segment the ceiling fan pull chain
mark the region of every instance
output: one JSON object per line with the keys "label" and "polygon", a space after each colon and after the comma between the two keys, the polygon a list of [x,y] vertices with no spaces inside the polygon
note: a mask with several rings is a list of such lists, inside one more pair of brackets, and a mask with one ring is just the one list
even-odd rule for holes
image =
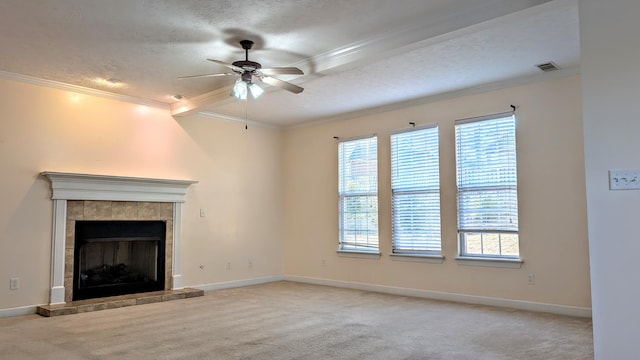
{"label": "ceiling fan pull chain", "polygon": [[248,130],[248,101],[249,103],[248,96],[245,103],[245,130]]}

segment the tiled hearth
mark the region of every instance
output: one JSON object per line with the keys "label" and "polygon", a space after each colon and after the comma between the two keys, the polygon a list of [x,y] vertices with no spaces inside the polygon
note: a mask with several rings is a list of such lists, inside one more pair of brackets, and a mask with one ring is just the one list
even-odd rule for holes
{"label": "tiled hearth", "polygon": [[[181,240],[182,206],[185,200],[187,188],[197,182],[189,180],[173,180],[52,172],[40,173],[51,181],[53,205],[51,291],[49,304],[40,307],[37,312],[44,315],[84,312],[196,296],[203,294],[200,290],[183,288],[181,272]],[[75,222],[88,220],[112,221],[131,220],[146,220],[162,221],[166,223],[164,283],[164,291],[76,301],[72,301],[74,258]]]}
{"label": "tiled hearth", "polygon": [[186,288],[179,290],[168,290],[135,294],[117,296],[93,299],[74,301],[63,304],[49,305],[45,305],[37,307],[37,314],[48,317],[73,314],[96,311],[139,305],[168,301],[197,297],[205,295],[203,290]]}

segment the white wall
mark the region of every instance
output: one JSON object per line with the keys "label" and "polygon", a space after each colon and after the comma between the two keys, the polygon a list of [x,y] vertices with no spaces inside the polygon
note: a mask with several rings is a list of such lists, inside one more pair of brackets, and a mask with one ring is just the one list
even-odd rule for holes
{"label": "white wall", "polygon": [[612,191],[608,190],[608,170],[613,169],[640,169],[640,121],[636,107],[640,90],[640,40],[638,22],[640,14],[640,2],[633,0],[614,0],[608,1],[584,0],[580,2],[581,42],[581,70],[583,78],[584,137],[592,289],[595,359],[636,359],[640,353],[640,343],[637,336],[640,331],[640,286],[637,279],[640,248],[639,222],[640,216],[640,190]]}
{"label": "white wall", "polygon": [[[325,279],[338,282],[359,283],[456,294],[590,308],[590,296],[580,84],[580,77],[573,76],[391,111],[344,121],[318,124],[287,131],[285,138],[285,229],[284,257],[286,274],[311,279]],[[457,254],[457,231],[454,138],[454,120],[507,111],[510,104],[517,105],[517,131],[521,253],[524,263],[521,269],[468,266],[457,264],[454,258]],[[418,124],[437,123],[440,129],[442,226],[444,264],[393,261],[388,255],[391,251],[389,131],[409,127],[409,121]],[[378,134],[379,150],[379,199],[381,258],[376,260],[343,257],[336,254],[338,237],[337,146],[333,137],[349,138],[373,133]],[[535,274],[536,285],[527,285],[527,274]]]}
{"label": "white wall", "polygon": [[[590,308],[581,111],[580,78],[575,76],[416,106],[344,121],[313,125],[283,132],[254,127],[245,132],[243,125],[200,116],[172,119],[164,109],[149,108],[118,101],[0,79],[0,103],[4,118],[0,125],[0,165],[3,171],[0,193],[0,277],[0,311],[46,303],[49,295],[52,202],[48,182],[36,176],[42,170],[198,180],[189,190],[184,210],[183,249],[183,277],[186,286],[204,286],[264,277],[287,275],[358,283],[585,308]],[[521,269],[462,266],[456,263],[455,169],[453,147],[453,120],[508,110],[510,104],[518,105],[518,135],[520,195],[521,253],[525,261]],[[437,122],[440,126],[442,147],[441,162],[444,264],[393,261],[387,256],[390,251],[389,131],[409,126],[410,121],[420,124]],[[380,142],[381,260],[337,257],[337,146],[332,136],[349,137],[377,132]],[[8,284],[10,277],[21,277],[21,288],[10,292]],[[536,285],[527,285],[527,274],[536,275]],[[202,208],[207,217],[198,216]]]}
{"label": "white wall", "polygon": [[[0,166],[1,170],[0,203],[0,311],[47,303],[49,299],[51,251],[52,204],[49,182],[37,176],[42,170],[159,178],[196,180],[200,182],[190,187],[184,209],[182,265],[184,283],[188,286],[214,284],[222,282],[282,275],[282,134],[276,131],[251,127],[246,132],[243,125],[200,116],[176,120],[169,116],[168,110],[137,105],[105,98],[71,93],[67,91],[0,79]],[[20,289],[9,291],[9,279],[13,277],[20,277]],[[232,269],[227,271],[226,262],[232,262]],[[206,217],[200,217],[200,208],[205,211]],[[248,268],[249,257],[254,267]]]}

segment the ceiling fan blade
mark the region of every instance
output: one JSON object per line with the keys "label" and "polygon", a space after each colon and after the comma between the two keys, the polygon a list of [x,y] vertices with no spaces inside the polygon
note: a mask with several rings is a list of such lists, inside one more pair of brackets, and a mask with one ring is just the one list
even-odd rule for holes
{"label": "ceiling fan blade", "polygon": [[242,68],[225,62],[213,59],[206,59],[209,61],[222,65],[231,69],[235,71],[242,72],[244,72],[244,68],[243,70]]}
{"label": "ceiling fan blade", "polygon": [[273,75],[285,74],[288,75],[304,75],[303,71],[295,67],[276,67],[274,68],[263,68],[259,70],[261,73],[268,76]]}
{"label": "ceiling fan blade", "polygon": [[295,93],[300,93],[304,90],[303,88],[288,82],[267,76],[263,76],[259,77],[262,81],[270,85],[277,86],[288,91]]}
{"label": "ceiling fan blade", "polygon": [[198,75],[186,76],[178,77],[179,80],[186,79],[195,78],[208,77],[212,77],[229,76],[238,75],[234,73],[216,73],[214,74],[206,74]]}

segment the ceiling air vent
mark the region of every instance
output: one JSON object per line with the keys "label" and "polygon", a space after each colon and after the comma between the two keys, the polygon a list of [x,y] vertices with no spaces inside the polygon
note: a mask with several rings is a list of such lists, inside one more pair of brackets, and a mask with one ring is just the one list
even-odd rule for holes
{"label": "ceiling air vent", "polygon": [[552,62],[547,62],[549,63],[545,63],[536,65],[539,69],[545,72],[556,71],[554,70],[559,70],[559,68],[556,64]]}

